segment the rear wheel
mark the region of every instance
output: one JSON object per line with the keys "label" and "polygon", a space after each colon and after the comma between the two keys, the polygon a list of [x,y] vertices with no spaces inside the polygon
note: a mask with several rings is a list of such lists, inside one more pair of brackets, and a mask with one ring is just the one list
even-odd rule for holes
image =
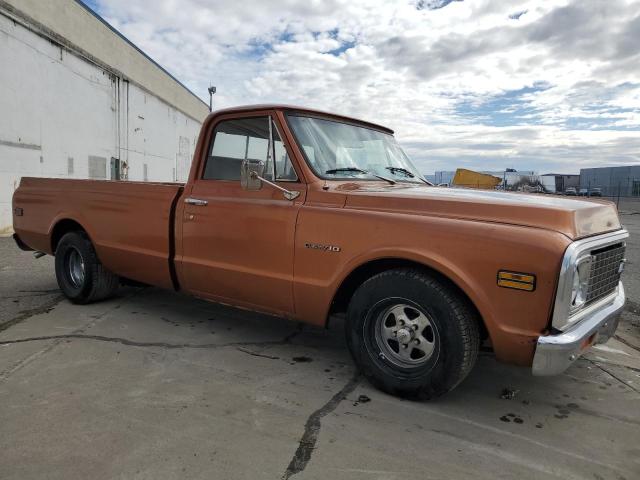
{"label": "rear wheel", "polygon": [[78,231],[65,234],[58,243],[55,254],[55,268],[58,285],[68,299],[74,303],[83,304],[105,299],[113,295],[119,286],[119,280],[118,276],[106,270],[97,257],[95,250],[89,238],[84,232]]}
{"label": "rear wheel", "polygon": [[412,269],[394,269],[374,276],[362,284],[355,293],[348,308],[346,326],[347,340],[351,354],[364,375],[377,387],[388,393],[401,396],[428,399],[441,395],[457,386],[467,375],[476,361],[480,339],[477,315],[466,299],[452,286],[444,280],[423,271]]}

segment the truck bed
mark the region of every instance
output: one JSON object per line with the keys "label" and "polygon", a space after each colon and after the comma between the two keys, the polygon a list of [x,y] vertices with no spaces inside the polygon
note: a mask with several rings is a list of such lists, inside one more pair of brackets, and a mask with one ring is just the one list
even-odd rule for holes
{"label": "truck bed", "polygon": [[184,188],[182,183],[156,183],[121,181],[79,180],[23,177],[14,197],[14,229],[21,240],[31,248],[51,254],[58,239],[57,233],[71,222],[76,222],[86,230],[91,239],[99,258],[106,268],[124,277],[168,288],[173,288],[174,220],[175,205]]}

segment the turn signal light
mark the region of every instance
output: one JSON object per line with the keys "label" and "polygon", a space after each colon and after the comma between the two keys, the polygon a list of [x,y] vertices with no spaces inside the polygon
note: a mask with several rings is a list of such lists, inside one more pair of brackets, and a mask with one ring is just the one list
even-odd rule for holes
{"label": "turn signal light", "polygon": [[524,273],[505,271],[498,271],[497,282],[498,286],[506,288],[511,288],[520,290],[531,291],[535,290],[536,279],[535,275]]}

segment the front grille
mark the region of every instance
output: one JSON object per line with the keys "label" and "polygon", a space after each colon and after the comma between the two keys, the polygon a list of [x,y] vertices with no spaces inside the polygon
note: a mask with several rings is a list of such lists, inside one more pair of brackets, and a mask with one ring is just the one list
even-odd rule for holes
{"label": "front grille", "polygon": [[618,243],[604,248],[592,251],[592,261],[586,300],[586,304],[592,303],[612,293],[616,288],[619,282],[621,274],[620,267],[625,255],[625,243]]}

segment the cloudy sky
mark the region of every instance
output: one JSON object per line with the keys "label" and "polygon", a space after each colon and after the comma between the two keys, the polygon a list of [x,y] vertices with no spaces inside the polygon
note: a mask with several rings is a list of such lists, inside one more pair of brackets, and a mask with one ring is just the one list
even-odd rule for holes
{"label": "cloudy sky", "polygon": [[540,172],[578,172],[580,167],[640,164],[640,0],[401,0],[300,0],[238,1],[222,0],[91,0],[86,3],[208,103],[207,85],[216,85],[215,108],[254,103],[279,102],[315,107],[367,119],[390,126],[416,164],[425,173],[461,167],[498,170],[507,167]]}

